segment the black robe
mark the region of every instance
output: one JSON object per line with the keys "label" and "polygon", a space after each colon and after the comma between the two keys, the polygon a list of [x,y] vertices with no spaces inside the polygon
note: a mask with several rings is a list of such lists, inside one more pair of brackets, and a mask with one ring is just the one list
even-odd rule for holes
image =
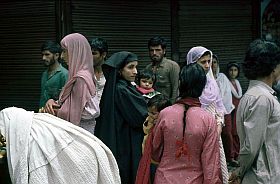
{"label": "black robe", "polygon": [[124,64],[127,60],[134,61],[138,59],[134,54],[127,52],[120,52],[111,56],[103,65],[103,70],[106,80],[106,82],[102,96],[100,106],[101,114],[97,121],[95,129],[95,135],[103,141],[112,151],[117,161],[119,167],[121,178],[123,184],[133,184],[136,177],[138,165],[141,157],[142,147],[141,147],[144,135],[142,127],[144,121],[147,115],[147,108],[145,100],[142,96],[130,82],[119,77],[119,69],[124,66]]}

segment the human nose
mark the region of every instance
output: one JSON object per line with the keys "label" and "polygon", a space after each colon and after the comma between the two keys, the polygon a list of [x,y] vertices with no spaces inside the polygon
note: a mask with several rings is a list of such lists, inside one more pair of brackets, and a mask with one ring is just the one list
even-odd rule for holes
{"label": "human nose", "polygon": [[133,70],[133,74],[137,74],[137,69],[135,67]]}
{"label": "human nose", "polygon": [[46,60],[46,56],[44,54],[42,57],[42,60]]}

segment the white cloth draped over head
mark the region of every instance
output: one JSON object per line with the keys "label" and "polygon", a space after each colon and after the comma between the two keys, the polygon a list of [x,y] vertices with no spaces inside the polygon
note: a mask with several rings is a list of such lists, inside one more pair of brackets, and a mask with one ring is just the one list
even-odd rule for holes
{"label": "white cloth draped over head", "polygon": [[0,130],[7,142],[7,151],[8,165],[11,179],[14,184],[48,184],[87,184],[91,183],[106,184],[115,184],[121,183],[117,163],[111,151],[96,137],[87,131],[66,121],[46,113],[33,113],[20,108],[12,107],[4,109],[0,113]]}
{"label": "white cloth draped over head", "polygon": [[226,111],[226,114],[230,114],[233,110],[235,108],[232,101],[231,84],[231,83],[228,78],[227,78],[225,74],[221,73],[218,73],[217,76],[217,83],[220,89],[220,93],[222,97],[223,103],[225,107]]}
{"label": "white cloth draped over head", "polygon": [[202,108],[206,108],[212,105],[214,105],[217,112],[221,114],[225,114],[226,110],[223,104],[219,88],[213,75],[212,68],[211,70],[212,60],[212,52],[206,48],[201,46],[196,46],[198,47],[194,47],[187,53],[186,60],[187,65],[192,63],[196,63],[201,57],[205,52],[209,52],[211,56],[210,69],[207,74],[207,82],[201,96],[199,98],[201,105]]}
{"label": "white cloth draped over head", "polygon": [[242,89],[240,84],[238,80],[236,79],[232,79],[234,80],[237,87],[237,91],[231,82],[231,87],[230,85],[232,94],[235,98],[240,99],[242,96]]}
{"label": "white cloth draped over head", "polygon": [[231,89],[232,84],[231,83],[227,77],[224,73],[220,73],[220,64],[219,60],[217,56],[215,56],[217,61],[216,76],[216,80],[219,87],[221,96],[223,101],[224,106],[226,110],[226,114],[230,114],[233,110],[236,107],[233,105]]}

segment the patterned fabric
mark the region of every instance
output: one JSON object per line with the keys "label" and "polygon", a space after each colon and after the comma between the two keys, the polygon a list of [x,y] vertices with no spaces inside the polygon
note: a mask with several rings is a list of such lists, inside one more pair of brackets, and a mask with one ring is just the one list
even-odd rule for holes
{"label": "patterned fabric", "polygon": [[155,177],[154,184],[199,184],[203,183],[211,184],[215,183],[216,184],[222,183],[221,179],[219,143],[216,128],[215,118],[203,109],[199,107],[190,107],[187,112],[186,117],[186,124],[184,144],[184,146],[176,153],[178,147],[181,143],[177,141],[182,139],[183,120],[184,106],[181,104],[174,104],[174,105],[166,108],[160,112],[158,122],[154,128],[154,133],[152,157],[154,160],[160,162],[157,169]]}
{"label": "patterned fabric", "polygon": [[56,184],[60,183],[75,184],[90,184],[94,183],[103,184],[121,184],[119,173],[118,166],[112,152],[98,139],[87,131],[66,121],[46,113],[35,113],[18,108],[12,107],[4,109],[0,113],[0,130],[7,139],[8,164],[12,183],[17,184],[33,184],[37,183],[46,184]]}
{"label": "patterned fabric", "polygon": [[[223,184],[227,184],[228,182],[229,176],[227,166],[226,159],[223,146],[222,140],[220,136],[219,137],[219,144],[220,158],[220,162],[222,174]],[[224,121],[222,116],[218,116],[220,115],[216,112],[214,104],[212,104],[206,108],[207,111],[214,115],[215,118],[216,116],[216,120],[218,123]]]}

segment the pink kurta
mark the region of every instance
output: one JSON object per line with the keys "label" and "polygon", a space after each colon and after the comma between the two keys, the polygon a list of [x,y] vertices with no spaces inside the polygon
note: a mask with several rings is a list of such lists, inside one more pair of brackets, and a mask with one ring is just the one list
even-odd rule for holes
{"label": "pink kurta", "polygon": [[182,141],[183,131],[183,118],[184,106],[180,104],[174,104],[174,105],[166,108],[160,112],[158,122],[154,129],[154,134],[152,156],[154,160],[160,162],[156,172],[154,183],[157,184],[203,184],[214,184],[221,183],[221,174],[220,163],[219,146],[216,123],[214,117],[200,107],[190,107],[187,112],[186,119],[185,144],[187,144],[187,154],[183,154],[178,159],[176,156],[177,147],[176,142],[178,140]]}

